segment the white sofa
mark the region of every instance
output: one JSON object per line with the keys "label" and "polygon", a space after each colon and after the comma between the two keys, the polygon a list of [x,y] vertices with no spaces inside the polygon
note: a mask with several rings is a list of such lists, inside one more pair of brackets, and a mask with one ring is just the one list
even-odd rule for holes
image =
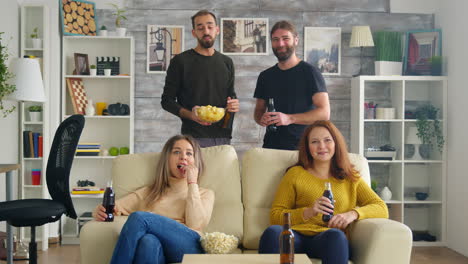
{"label": "white sofa", "polygon": [[[214,190],[216,195],[215,204],[211,220],[204,232],[212,232],[217,231],[234,235],[240,238],[241,244],[235,253],[257,253],[259,238],[269,224],[269,210],[278,184],[286,169],[297,161],[297,152],[256,148],[248,151],[244,154],[241,167],[234,148],[226,145],[202,149],[206,165],[206,169],[200,180],[200,185]],[[386,219],[367,219],[354,223],[350,228],[350,241],[353,257],[350,263],[361,264],[400,264],[409,263],[412,244],[412,238],[410,229],[402,223]],[[80,233],[81,264],[98,264],[109,263],[113,250],[126,217],[117,217],[113,223],[91,221],[85,224]],[[114,160],[112,171],[114,189],[117,199],[150,182],[154,174],[159,153],[144,153],[120,156]],[[366,158],[356,154],[350,154],[351,161],[369,184],[370,181],[369,170]],[[312,263],[322,263],[316,259],[311,259]]]}

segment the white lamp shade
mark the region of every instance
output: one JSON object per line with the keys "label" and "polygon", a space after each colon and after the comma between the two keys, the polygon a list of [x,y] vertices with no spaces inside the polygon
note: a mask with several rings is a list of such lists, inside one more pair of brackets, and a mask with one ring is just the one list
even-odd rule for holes
{"label": "white lamp shade", "polygon": [[417,136],[417,131],[418,133],[417,127],[413,126],[409,127],[406,139],[406,144],[422,144],[422,143],[421,139]]}
{"label": "white lamp shade", "polygon": [[46,98],[44,92],[44,88],[40,68],[38,61],[34,59],[24,58],[19,58],[12,63],[14,63],[12,69],[15,76],[14,78],[16,87],[16,91],[9,96],[10,99],[20,101],[45,102]]}
{"label": "white lamp shade", "polygon": [[374,43],[370,28],[369,26],[353,26],[352,29],[350,44],[350,47],[373,47]]}

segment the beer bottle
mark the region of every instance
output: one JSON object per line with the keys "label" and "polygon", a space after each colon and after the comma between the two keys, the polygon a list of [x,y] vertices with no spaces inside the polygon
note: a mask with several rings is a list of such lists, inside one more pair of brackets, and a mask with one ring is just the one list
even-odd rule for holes
{"label": "beer bottle", "polygon": [[284,217],[283,222],[283,230],[280,235],[279,239],[280,253],[280,264],[294,264],[294,235],[291,228],[291,224],[290,213],[285,213],[283,217]]}
{"label": "beer bottle", "polygon": [[114,220],[114,212],[113,214],[115,203],[115,195],[112,186],[112,181],[110,181],[107,186],[105,191],[103,200],[103,204],[102,204],[106,211],[106,217],[105,222],[113,222]]}
{"label": "beer bottle", "polygon": [[[273,98],[269,98],[268,102],[267,111],[270,112],[276,112],[274,105],[274,100]],[[277,130],[277,126],[273,124],[267,126],[267,131],[270,132],[276,132]]]}
{"label": "beer bottle", "polygon": [[[331,188],[331,184],[330,182],[326,182],[325,185],[325,190],[323,194],[323,196],[327,198],[331,201],[332,205],[334,205],[333,193],[332,192]],[[322,216],[322,220],[325,222],[327,222],[332,218],[333,214],[334,213],[332,213],[328,215],[324,214]]]}

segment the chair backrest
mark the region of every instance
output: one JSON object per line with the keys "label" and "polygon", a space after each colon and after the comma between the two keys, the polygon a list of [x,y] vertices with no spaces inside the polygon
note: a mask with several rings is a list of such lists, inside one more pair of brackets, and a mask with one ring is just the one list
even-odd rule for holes
{"label": "chair backrest", "polygon": [[58,201],[66,206],[66,215],[71,218],[76,219],[77,217],[70,194],[69,185],[69,180],[70,172],[74,158],[77,145],[83,129],[84,128],[85,120],[82,115],[72,115],[61,123],[56,131],[50,151],[47,165],[46,176],[47,184],[49,192],[53,200]]}

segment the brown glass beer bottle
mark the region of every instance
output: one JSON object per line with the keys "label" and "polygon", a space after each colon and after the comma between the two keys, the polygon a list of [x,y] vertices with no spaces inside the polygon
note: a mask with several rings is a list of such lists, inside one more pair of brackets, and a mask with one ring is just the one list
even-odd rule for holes
{"label": "brown glass beer bottle", "polygon": [[284,217],[283,224],[283,230],[279,237],[280,255],[280,264],[293,264],[294,262],[294,235],[291,228],[291,218],[290,213],[285,213],[283,217]]}

